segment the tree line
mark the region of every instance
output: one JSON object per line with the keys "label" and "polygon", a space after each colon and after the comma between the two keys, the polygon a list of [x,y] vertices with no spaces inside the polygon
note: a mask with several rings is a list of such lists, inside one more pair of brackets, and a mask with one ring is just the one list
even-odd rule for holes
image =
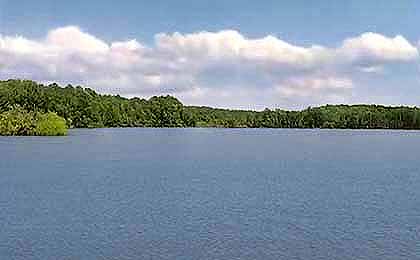
{"label": "tree line", "polygon": [[11,107],[18,107],[28,111],[40,113],[47,113],[52,112],[65,119],[67,126],[73,128],[128,127],[226,127],[230,128],[239,127],[266,128],[334,128],[357,129],[420,129],[420,109],[416,107],[393,107],[377,105],[328,105],[314,108],[310,107],[300,111],[288,111],[279,109],[259,111],[231,110],[206,107],[185,106],[178,100],[171,96],[161,96],[148,99],[136,98],[126,98],[116,95],[102,95],[89,88],[69,86],[61,87],[56,84],[44,85],[28,80],[9,80],[0,82],[0,113],[9,111]]}

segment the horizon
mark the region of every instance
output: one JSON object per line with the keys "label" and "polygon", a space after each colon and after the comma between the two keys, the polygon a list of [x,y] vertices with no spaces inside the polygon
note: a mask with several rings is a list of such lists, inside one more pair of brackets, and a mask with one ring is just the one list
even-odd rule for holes
{"label": "horizon", "polygon": [[401,3],[385,3],[380,7],[373,1],[353,1],[349,3],[338,3],[331,1],[319,3],[265,1],[259,4],[248,1],[211,1],[179,1],[175,3],[162,1],[128,1],[117,6],[110,1],[91,1],[83,6],[81,1],[57,4],[50,0],[38,1],[10,1],[0,0],[0,79],[23,78],[47,84],[53,82],[63,85],[69,84],[92,88],[99,93],[144,98],[162,95],[172,95],[186,105],[260,111],[265,108],[278,108],[290,110],[298,110],[328,104],[380,104],[386,106],[419,106],[416,96],[420,95],[419,80],[419,36],[414,27],[420,7],[414,0]]}
{"label": "horizon", "polygon": [[273,108],[266,107],[258,110],[223,107],[219,107],[204,105],[192,105],[186,104],[179,98],[175,96],[169,94],[155,95],[146,97],[142,97],[136,96],[128,97],[122,96],[118,94],[113,94],[101,93],[96,91],[88,86],[78,85],[74,85],[70,83],[62,85],[56,82],[53,82],[46,84],[38,82],[28,79],[21,79],[16,78],[12,79],[0,80],[0,83],[10,81],[29,81],[45,87],[49,87],[54,84],[61,88],[71,87],[76,88],[80,87],[84,90],[92,90],[96,93],[101,96],[111,96],[123,98],[130,100],[133,99],[143,99],[147,101],[154,97],[171,97],[176,99],[181,102],[184,107],[199,107],[213,109],[229,110],[233,111],[256,112],[262,112],[267,109],[273,111],[277,110],[286,111],[301,112],[305,110],[318,108],[330,106],[345,106],[349,107],[360,106],[371,106],[389,108],[402,108],[419,109],[420,106],[412,105],[391,105],[376,103],[354,103],[350,104],[342,103],[330,103],[322,104],[315,106],[310,106],[302,108],[294,109],[290,109],[278,107],[271,107]]}

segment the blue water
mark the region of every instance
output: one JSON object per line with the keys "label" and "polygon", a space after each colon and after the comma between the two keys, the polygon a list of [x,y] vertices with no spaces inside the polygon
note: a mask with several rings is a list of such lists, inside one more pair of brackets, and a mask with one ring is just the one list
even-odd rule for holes
{"label": "blue water", "polygon": [[71,130],[69,137],[0,137],[0,260],[117,259],[357,259],[420,259],[420,132],[412,131],[290,130],[257,129],[102,129],[98,130]]}

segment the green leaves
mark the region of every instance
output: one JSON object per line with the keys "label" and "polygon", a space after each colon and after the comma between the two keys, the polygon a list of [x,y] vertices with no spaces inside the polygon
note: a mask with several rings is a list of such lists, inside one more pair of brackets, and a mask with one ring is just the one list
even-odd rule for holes
{"label": "green leaves", "polygon": [[67,134],[67,126],[65,120],[54,113],[47,113],[45,114],[37,112],[29,112],[18,106],[16,106],[10,110],[0,114],[0,135],[13,136],[30,136],[34,135],[51,136],[62,136]]}
{"label": "green leaves", "polygon": [[[267,109],[263,111],[247,111],[223,109],[218,109],[207,107],[185,106],[176,98],[169,96],[152,97],[148,100],[137,98],[128,99],[121,96],[101,95],[89,88],[75,87],[69,85],[64,88],[60,87],[56,84],[45,86],[32,81],[22,80],[0,81],[0,113],[18,109],[2,116],[0,128],[2,133],[18,135],[28,135],[45,133],[52,134],[63,134],[63,120],[56,120],[51,114],[46,121],[53,123],[44,125],[44,119],[37,123],[35,119],[39,118],[38,113],[46,114],[53,111],[58,116],[64,118],[68,127],[81,128],[105,127],[221,127],[312,128],[354,128],[367,129],[374,128],[397,129],[420,129],[420,112],[419,108],[401,107],[387,107],[375,105],[329,105],[297,111],[273,110]],[[39,130],[34,130],[35,123],[39,125]],[[20,113],[21,108],[28,112]]]}
{"label": "green leaves", "polygon": [[41,136],[62,136],[67,135],[67,127],[66,122],[64,118],[60,117],[55,113],[51,112],[44,114],[38,113],[36,116],[35,130],[35,134]]}

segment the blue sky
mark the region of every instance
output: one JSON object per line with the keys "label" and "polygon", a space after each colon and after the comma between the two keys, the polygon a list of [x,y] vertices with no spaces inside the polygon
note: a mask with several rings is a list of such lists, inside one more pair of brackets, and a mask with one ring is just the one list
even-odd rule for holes
{"label": "blue sky", "polygon": [[[128,96],[147,96],[159,94],[172,94],[189,104],[212,105],[226,107],[260,109],[267,107],[297,108],[328,103],[371,103],[420,105],[416,97],[420,95],[418,56],[411,47],[417,48],[420,35],[418,28],[420,8],[418,1],[302,1],[245,1],[233,0],[194,1],[190,0],[166,1],[126,1],[120,2],[104,0],[83,1],[79,0],[67,1],[40,0],[36,1],[0,0],[0,32],[4,43],[0,47],[0,77],[29,77],[46,82],[57,81],[61,83],[88,84],[100,92],[117,93]],[[88,64],[75,56],[87,56],[79,52],[84,49],[66,45],[56,37],[75,34],[73,39],[86,43],[93,48],[102,46],[94,43],[104,43],[110,47],[105,57],[113,56],[107,73],[116,77],[98,78],[104,69],[97,64]],[[166,66],[175,59],[194,67],[194,73]],[[68,75],[63,72],[75,69],[63,67],[66,62],[79,64],[79,74],[75,72]],[[138,68],[130,73],[120,64],[130,60],[134,60],[126,65]],[[306,51],[304,61],[290,60],[291,54],[301,58],[300,51]],[[90,54],[100,61],[104,59],[104,51]],[[125,50],[118,48],[118,56],[111,46],[118,41]],[[328,50],[324,52],[310,49],[314,44]],[[345,41],[353,38],[351,47],[342,48]],[[164,44],[155,37],[163,33]],[[246,50],[238,55],[237,45]],[[49,63],[48,68],[40,68],[42,62]],[[54,30],[58,31],[54,37],[47,38]],[[150,67],[139,63],[146,59]],[[99,42],[84,41],[90,37]],[[46,57],[59,56],[57,61]],[[397,36],[403,37],[404,41],[395,40]],[[38,58],[41,49],[46,54]],[[325,57],[331,55],[335,57],[327,61]],[[229,51],[236,51],[234,59]],[[59,52],[56,45],[64,46]],[[216,54],[213,46],[219,46]],[[276,41],[271,41],[267,36],[273,37]],[[210,35],[200,35],[204,31]],[[106,86],[111,81],[113,86]],[[224,34],[220,32],[236,32]]]}
{"label": "blue sky", "polygon": [[374,1],[370,0],[357,0],[347,1],[325,0],[320,1],[306,0],[283,1],[279,0],[265,1],[243,0],[179,0],[175,1],[163,0],[146,1],[142,0],[132,0],[119,2],[108,0],[94,0],[86,1],[80,0],[66,1],[44,0],[0,0],[0,31],[4,34],[20,34],[30,36],[43,36],[46,30],[65,25],[77,25],[96,35],[108,40],[116,40],[126,38],[136,38],[143,41],[150,41],[154,34],[164,32],[172,32],[177,31],[186,33],[203,30],[216,31],[228,28],[238,30],[249,37],[257,37],[273,34],[294,43],[304,43],[333,44],[350,35],[356,35],[368,31],[392,35],[401,34],[410,40],[418,40],[418,31],[416,27],[419,21],[420,5],[416,0],[395,1],[391,0]]}

